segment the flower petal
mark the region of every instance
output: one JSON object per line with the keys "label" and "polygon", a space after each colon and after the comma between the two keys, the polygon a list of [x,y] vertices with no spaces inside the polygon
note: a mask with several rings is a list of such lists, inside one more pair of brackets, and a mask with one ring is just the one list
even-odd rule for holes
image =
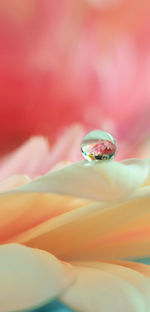
{"label": "flower petal", "polygon": [[134,225],[138,221],[140,226],[144,225],[143,220],[147,220],[148,224],[150,221],[150,216],[147,215],[150,213],[150,194],[149,197],[140,199],[127,201],[122,204],[114,205],[108,205],[92,204],[86,205],[80,209],[70,211],[65,216],[65,214],[40,226],[35,232],[29,234],[29,236],[24,236],[25,242],[31,246],[42,248],[42,245],[47,250],[65,259],[108,259],[124,257],[142,257],[150,254],[150,234],[145,235],[145,238],[136,235],[132,238],[130,234],[128,236],[129,226],[134,229]]}
{"label": "flower petal", "polygon": [[107,232],[99,234],[93,241],[91,238],[91,243],[89,243],[86,249],[82,251],[82,255],[87,258],[92,254],[92,258],[99,259],[99,257],[108,258],[123,258],[144,257],[150,255],[150,205],[150,193],[148,197],[141,198],[134,201],[128,202],[120,205],[120,211],[114,208],[114,213],[116,210],[116,214],[110,213],[108,217],[109,221],[114,218],[118,219],[118,225],[112,229],[112,226]]}
{"label": "flower petal", "polygon": [[[87,205],[87,201],[81,200],[76,199],[65,196],[60,196],[53,194],[31,194],[33,193],[19,194],[14,194],[0,197],[0,216],[1,214],[0,223],[0,243],[16,242],[20,241],[20,236],[26,236],[30,230],[33,231],[41,224],[44,224],[48,219],[50,223],[50,221],[57,219],[57,217],[62,215],[63,219],[65,219],[65,216],[69,211],[74,210],[79,207],[81,208]],[[54,225],[52,221],[52,228],[59,226],[59,220],[56,225],[54,221]],[[30,238],[33,237],[29,235]],[[66,220],[63,221],[66,222]]]}
{"label": "flower petal", "polygon": [[1,261],[0,270],[0,311],[3,312],[16,311],[34,307],[38,306],[51,300],[63,291],[73,282],[74,277],[73,268],[68,264],[63,263],[58,260],[53,256],[41,250],[31,249],[24,246],[13,244],[8,245],[4,245],[0,247],[0,257]]}
{"label": "flower petal", "polygon": [[9,156],[5,157],[3,161],[0,164],[0,179],[1,181],[6,178],[14,174],[25,174],[30,176],[30,177],[34,176],[38,176],[40,172],[39,169],[40,166],[43,161],[44,156],[48,153],[49,148],[48,141],[42,137],[33,137],[29,140],[26,142],[14,152],[12,152]]}
{"label": "flower petal", "polygon": [[121,201],[134,192],[137,188],[143,184],[147,177],[149,173],[149,165],[148,161],[140,160],[136,160],[132,159],[129,164],[125,164],[112,161],[95,162],[89,163],[87,161],[83,161],[67,167],[63,168],[62,170],[54,171],[20,188],[20,191],[25,192],[47,192],[60,194],[93,200],[111,202]]}
{"label": "flower petal", "polygon": [[150,299],[149,295],[150,289],[150,279],[138,272],[129,268],[114,264],[100,263],[98,265],[92,264],[94,263],[85,266],[85,262],[81,267],[81,262],[76,268],[77,279],[74,284],[67,289],[61,297],[62,300],[71,307],[78,311],[95,312],[103,311],[104,312],[132,312],[145,312],[149,311],[150,307]]}
{"label": "flower petal", "polygon": [[[64,195],[68,187],[68,193],[75,194],[77,188],[78,196],[90,198],[98,196],[100,200],[104,195],[110,198],[114,193],[117,197],[117,186],[122,183],[122,194],[136,187],[132,183],[136,180],[136,185],[142,182],[148,171],[147,162],[132,160],[130,164],[126,165],[113,162],[105,162],[94,165],[88,165],[84,162],[53,172],[46,176],[26,185],[19,189],[15,190],[11,196],[6,194],[0,197],[0,206],[4,217],[1,221],[1,239],[3,243],[13,241],[24,242],[32,247],[42,248],[66,259],[75,259],[85,257],[105,258],[105,255],[115,257],[118,250],[114,249],[111,254],[103,241],[105,235],[111,234],[120,228],[128,224],[133,222],[136,218],[140,218],[149,211],[149,201],[150,195],[136,199],[131,197],[129,201],[124,202],[123,204],[95,202],[91,202],[74,197],[68,197]],[[43,191],[55,191],[60,194],[30,194],[36,190]],[[96,178],[91,186],[90,178],[92,175]],[[110,183],[114,183],[114,190],[109,188]],[[144,256],[140,247],[138,256]],[[127,189],[123,191],[123,184],[127,184]],[[22,194],[23,192],[27,192],[27,188],[30,193],[26,194]],[[113,193],[109,197],[109,189]],[[133,175],[137,169],[136,178]],[[83,176],[85,180],[85,187],[84,189]],[[146,208],[141,210],[141,205]],[[79,179],[77,180],[78,174],[75,174],[79,172]],[[131,254],[133,258],[137,254]],[[82,191],[87,195],[83,196]],[[63,196],[59,196],[62,191]],[[130,181],[127,183],[128,176]],[[79,169],[81,166],[81,175]],[[21,194],[17,194],[20,190]]]}
{"label": "flower petal", "polygon": [[[115,261],[114,264],[124,266],[122,267],[127,267],[131,269],[139,272],[148,277],[150,277],[150,266],[145,264],[141,262],[142,263],[137,262],[133,262],[118,260],[120,261]],[[91,262],[88,262],[88,266],[89,264]]]}
{"label": "flower petal", "polygon": [[81,159],[80,146],[83,137],[85,133],[83,129],[80,125],[76,124],[74,124],[66,129],[64,132],[58,139],[45,159],[42,166],[42,174],[49,172],[51,168],[57,164],[64,161],[68,161],[75,162]]}
{"label": "flower petal", "polygon": [[36,136],[31,138],[20,147],[3,159],[0,164],[0,181],[7,178],[12,175],[17,174],[26,174],[33,178],[42,175],[46,173],[60,162],[76,161],[80,159],[81,155],[79,147],[83,136],[84,136],[84,132],[83,128],[79,125],[74,125],[64,130],[64,134],[60,136],[60,137],[54,146],[50,148],[48,141],[44,137]]}
{"label": "flower petal", "polygon": [[11,176],[7,178],[1,182],[0,183],[0,192],[4,192],[10,189],[18,187],[23,185],[29,182],[30,180],[30,179],[28,176],[24,175],[14,175],[12,176]]}

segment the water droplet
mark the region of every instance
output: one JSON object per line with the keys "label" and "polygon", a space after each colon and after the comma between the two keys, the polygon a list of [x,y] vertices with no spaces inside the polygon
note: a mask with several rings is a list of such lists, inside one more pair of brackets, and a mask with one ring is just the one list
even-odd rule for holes
{"label": "water droplet", "polygon": [[94,131],[88,133],[84,138],[81,145],[81,151],[83,155],[88,161],[97,160],[107,160],[111,159],[115,156],[117,148],[117,145],[115,140],[109,133],[102,131],[98,130],[94,130]]}

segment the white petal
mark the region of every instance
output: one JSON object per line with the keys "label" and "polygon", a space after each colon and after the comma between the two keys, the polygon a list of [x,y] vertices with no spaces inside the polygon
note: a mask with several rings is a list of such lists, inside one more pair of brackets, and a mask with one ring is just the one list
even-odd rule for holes
{"label": "white petal", "polygon": [[17,191],[26,192],[48,192],[68,195],[81,198],[85,198],[91,200],[111,202],[121,201],[122,200],[133,193],[137,188],[143,184],[147,177],[149,173],[149,165],[147,161],[141,160],[132,160],[128,164],[120,163],[112,161],[94,162],[92,164],[85,161],[83,161],[67,167],[61,170],[55,171],[31,182],[19,189]]}
{"label": "white petal", "polygon": [[70,265],[62,263],[53,256],[43,251],[35,249],[31,249],[20,245],[14,244],[10,244],[8,245],[4,245],[0,247],[0,312],[18,311],[37,306],[44,303],[48,302],[59,294],[67,287],[72,283],[74,276],[72,267]]}
{"label": "white petal", "polygon": [[150,299],[149,295],[150,291],[150,279],[144,276],[140,273],[128,268],[119,265],[107,264],[99,264],[100,265],[91,267],[78,266],[76,267],[77,275],[78,276],[74,284],[69,288],[64,293],[61,297],[62,300],[77,311],[96,312],[138,312],[148,312],[150,309]]}

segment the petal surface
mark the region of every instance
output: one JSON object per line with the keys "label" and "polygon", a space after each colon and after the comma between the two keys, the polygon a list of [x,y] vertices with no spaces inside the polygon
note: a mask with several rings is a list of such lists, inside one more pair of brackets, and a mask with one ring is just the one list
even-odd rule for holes
{"label": "petal surface", "polygon": [[47,192],[60,194],[64,195],[71,196],[93,200],[110,202],[114,202],[123,200],[134,192],[137,188],[143,184],[146,179],[148,175],[150,170],[148,161],[140,160],[135,160],[133,159],[127,164],[112,161],[94,162],[92,164],[86,161],[83,161],[64,168],[62,170],[54,171],[40,178],[33,181],[27,185],[21,188],[20,191],[25,192]]}
{"label": "petal surface", "polygon": [[112,229],[112,227],[109,228],[107,232],[99,234],[93,241],[91,238],[91,243],[89,243],[87,249],[83,251],[84,257],[88,257],[92,254],[93,258],[97,258],[97,259],[103,255],[104,258],[124,258],[141,257],[145,257],[150,255],[150,199],[150,192],[149,196],[145,197],[129,202],[123,204],[118,207],[118,211],[116,207],[116,209],[112,210],[112,214],[108,212],[109,217],[107,218],[111,221],[111,217],[119,220],[117,226]]}
{"label": "petal surface", "polygon": [[83,136],[84,136],[84,130],[81,126],[76,124],[69,127],[64,132],[58,139],[54,145],[51,148],[47,139],[43,137],[38,136],[32,137],[18,148],[3,159],[0,163],[0,182],[12,175],[17,174],[24,174],[28,175],[32,178],[42,175],[50,171],[50,169],[57,165],[59,162],[66,161],[66,162],[70,161],[74,162],[81,159],[81,155],[79,147]]}
{"label": "petal surface", "polygon": [[[96,165],[89,166],[86,162],[79,163],[51,173],[24,186],[16,190],[9,194],[4,194],[0,198],[2,219],[1,220],[1,243],[13,241],[23,242],[31,246],[44,249],[64,259],[81,259],[84,257],[96,259],[104,259],[105,257],[114,258],[120,256],[123,249],[113,244],[110,250],[107,246],[111,246],[111,241],[106,243],[105,236],[111,235],[122,228],[133,222],[137,219],[144,218],[149,211],[149,207],[150,193],[137,199],[134,190],[136,183],[136,189],[141,184],[147,175],[149,170],[149,166],[146,161],[131,160],[129,165],[112,162],[106,162]],[[121,196],[131,193],[131,188],[133,193],[129,200],[122,203],[115,202],[109,203],[114,193],[117,197],[117,189],[119,189]],[[131,257],[145,256],[146,248],[137,249],[136,246],[132,250]],[[126,257],[130,257],[130,253],[127,248],[123,250],[127,252]],[[50,194],[36,194],[35,190],[42,193],[46,192]],[[95,203],[89,200],[96,198]],[[101,202],[105,198],[109,202]],[[66,196],[67,190],[69,195],[74,197]],[[81,166],[81,176],[79,169]],[[139,255],[135,253],[139,250]],[[95,177],[94,181],[91,177]],[[82,197],[87,199],[80,199]],[[84,177],[85,185],[83,182]]]}
{"label": "petal surface", "polygon": [[48,302],[57,296],[67,287],[73,282],[74,276],[73,269],[70,264],[63,263],[58,260],[53,256],[43,251],[34,249],[27,248],[27,247],[15,244],[8,244],[0,247],[0,290],[1,288],[0,297],[0,312],[19,311],[34,307],[34,308],[39,306],[44,303]]}
{"label": "petal surface", "polygon": [[[136,231],[134,236],[130,235],[134,229],[134,224],[139,221],[139,229],[144,229],[144,220],[150,223],[150,218],[148,215],[150,212],[150,194],[149,197],[140,199],[127,201],[122,204],[114,205],[104,205],[92,203],[90,204],[60,216],[54,220],[48,221],[36,229],[35,233],[31,231],[28,236],[24,236],[25,242],[31,246],[42,248],[42,246],[47,250],[65,259],[108,259],[138,257],[142,257],[150,254],[150,236],[149,231],[145,232],[145,236],[140,237],[141,233],[136,237]],[[130,233],[128,229],[130,225]]]}
{"label": "petal surface", "polygon": [[81,263],[76,266],[76,270],[77,278],[75,282],[61,297],[64,302],[72,307],[77,311],[96,312],[121,312],[119,311],[126,312],[145,312],[149,311],[150,307],[150,299],[149,295],[150,289],[150,279],[142,274],[130,268],[124,267],[120,265],[103,263],[98,263],[98,265],[92,263],[90,264]]}
{"label": "petal surface", "polygon": [[80,146],[83,137],[85,133],[84,129],[80,126],[80,125],[76,124],[66,128],[66,129],[58,138],[56,142],[43,161],[41,173],[44,174],[50,171],[50,169],[57,165],[58,164],[63,161],[68,161],[75,162],[81,159]]}
{"label": "petal surface", "polygon": [[30,182],[30,178],[28,176],[24,175],[15,175],[11,176],[7,178],[1,182],[0,183],[0,192],[4,192],[10,189],[12,189],[23,185]]}
{"label": "petal surface", "polygon": [[[77,208],[81,208],[87,205],[87,201],[72,198],[65,196],[60,196],[53,194],[42,194],[32,193],[21,194],[20,193],[0,197],[0,243],[2,244],[14,241],[16,242],[20,241],[20,236],[26,236],[28,232],[33,231],[42,224],[43,226],[48,219],[48,222],[54,221],[52,223],[52,228],[59,227],[60,223],[59,219],[55,224],[55,220],[59,216],[63,216],[63,223],[69,222],[71,218],[65,218],[68,212]],[[48,225],[49,230],[51,225]]]}
{"label": "petal surface", "polygon": [[47,140],[42,137],[32,137],[20,147],[6,157],[4,159],[0,164],[0,179],[1,181],[7,178],[12,175],[17,174],[25,174],[31,176],[29,177],[37,176],[41,173],[39,169],[42,163],[43,163],[43,159],[47,154],[49,150],[49,145]]}

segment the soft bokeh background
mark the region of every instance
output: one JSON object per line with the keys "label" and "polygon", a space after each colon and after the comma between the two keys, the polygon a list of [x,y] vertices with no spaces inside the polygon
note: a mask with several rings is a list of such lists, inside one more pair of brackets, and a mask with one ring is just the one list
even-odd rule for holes
{"label": "soft bokeh background", "polygon": [[109,131],[117,138],[119,147],[119,158],[130,156],[149,156],[150,113],[150,0],[144,0],[20,0],[1,0],[0,6],[0,135],[1,155],[11,150],[32,135],[42,135],[47,136],[51,144],[72,124],[78,124],[86,131],[97,128]]}

